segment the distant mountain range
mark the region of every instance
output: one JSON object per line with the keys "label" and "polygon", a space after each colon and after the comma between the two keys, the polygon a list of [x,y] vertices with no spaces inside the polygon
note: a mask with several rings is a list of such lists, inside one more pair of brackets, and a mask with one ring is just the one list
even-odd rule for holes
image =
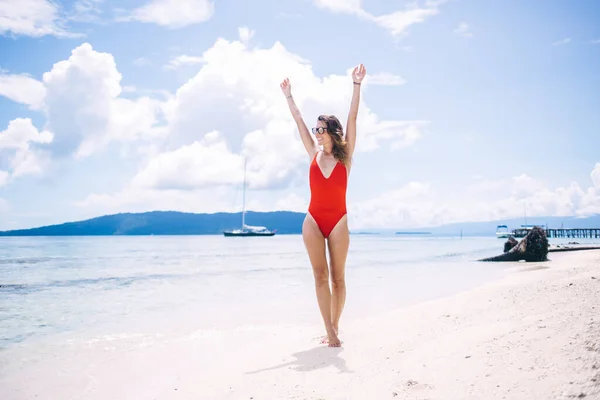
{"label": "distant mountain range", "polygon": [[[200,235],[221,234],[223,230],[240,227],[242,218],[241,213],[222,213],[204,214],[188,213],[172,211],[154,211],[141,213],[125,213],[103,216],[86,220],[28,229],[15,230],[0,232],[0,236],[55,236],[130,235]],[[278,234],[295,234],[300,232],[305,213],[279,211],[275,212],[246,212],[245,221],[247,225],[253,225],[266,226],[270,229],[276,229]]]}
{"label": "distant mountain range", "polygon": [[[33,228],[0,232],[0,236],[82,236],[105,235],[208,235],[221,234],[223,230],[240,227],[241,223],[241,213],[217,213],[209,214],[168,211],[154,211],[141,213],[125,213],[103,216],[86,220]],[[415,229],[400,228],[396,229],[361,229],[353,234],[381,234],[451,236],[494,236],[497,225],[504,224],[511,230],[525,223],[523,218],[496,221],[455,223],[436,227],[426,227]],[[279,234],[300,234],[305,213],[284,211],[268,212],[250,212],[246,213],[246,225],[264,226],[275,231]],[[534,217],[526,219],[528,224],[546,225],[551,228],[600,228],[600,215],[586,218],[564,217]]]}

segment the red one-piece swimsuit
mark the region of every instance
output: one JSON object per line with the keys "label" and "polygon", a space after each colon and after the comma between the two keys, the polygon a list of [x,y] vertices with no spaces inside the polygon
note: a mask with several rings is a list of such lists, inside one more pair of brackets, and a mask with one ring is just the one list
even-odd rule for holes
{"label": "red one-piece swimsuit", "polygon": [[333,229],[342,217],[347,213],[346,204],[347,176],[347,171],[345,165],[338,161],[333,169],[330,176],[326,178],[323,173],[317,162],[317,153],[311,163],[309,171],[309,183],[311,196],[308,211],[316,222],[324,237],[328,238]]}

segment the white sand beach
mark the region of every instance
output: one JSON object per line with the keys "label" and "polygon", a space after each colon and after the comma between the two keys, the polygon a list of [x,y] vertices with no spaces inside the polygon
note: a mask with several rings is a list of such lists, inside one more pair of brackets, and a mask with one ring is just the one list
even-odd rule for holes
{"label": "white sand beach", "polygon": [[293,327],[251,328],[225,332],[199,332],[177,337],[131,337],[126,351],[115,344],[123,341],[107,338],[101,343],[64,345],[64,351],[50,358],[41,353],[19,370],[5,371],[0,381],[0,398],[10,400],[33,399],[228,399],[317,399],[330,400],[353,399],[459,399],[463,400],[600,398],[600,250],[552,254],[548,263],[513,263],[507,277],[454,296],[418,304],[365,319],[342,322],[340,336],[344,343],[342,348],[328,348],[318,343],[322,327]]}

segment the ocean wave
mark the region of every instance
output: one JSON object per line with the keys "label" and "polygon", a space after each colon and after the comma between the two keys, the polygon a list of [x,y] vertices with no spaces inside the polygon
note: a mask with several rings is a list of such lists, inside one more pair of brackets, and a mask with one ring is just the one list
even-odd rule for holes
{"label": "ocean wave", "polygon": [[54,261],[57,259],[50,257],[33,257],[29,258],[12,258],[0,259],[0,265],[7,264],[36,264],[50,261]]}
{"label": "ocean wave", "polygon": [[0,291],[14,291],[27,289],[28,285],[24,284],[0,284]]}

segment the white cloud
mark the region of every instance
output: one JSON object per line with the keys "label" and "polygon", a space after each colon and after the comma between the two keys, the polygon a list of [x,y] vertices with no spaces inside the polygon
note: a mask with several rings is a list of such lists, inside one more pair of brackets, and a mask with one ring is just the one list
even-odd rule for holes
{"label": "white cloud", "polygon": [[24,149],[20,150],[17,150],[12,160],[11,165],[12,170],[11,179],[14,179],[20,176],[29,175],[36,175],[43,174],[50,163],[50,158],[47,153],[41,150],[29,149]]}
{"label": "white cloud", "polygon": [[179,189],[188,190],[202,188],[208,186],[240,183],[243,178],[243,158],[239,155],[231,153],[219,132],[214,131],[205,135],[202,141],[183,146],[175,150],[162,153],[151,159],[147,166],[134,177],[132,182],[134,186],[159,189]]}
{"label": "white cloud", "polygon": [[461,22],[457,28],[453,31],[457,34],[464,37],[471,37],[473,36],[472,32],[470,32],[468,23],[462,22]]}
{"label": "white cloud", "polygon": [[102,13],[101,4],[104,3],[104,0],[77,0],[73,5],[73,10],[70,16],[69,15],[69,20],[81,22],[98,22]]}
{"label": "white cloud", "polygon": [[53,153],[60,156],[75,154],[79,157],[86,156],[102,148],[111,141],[120,141],[125,142],[145,138],[152,139],[154,135],[160,134],[160,130],[154,130],[161,103],[148,97],[143,97],[133,100],[120,97],[122,90],[120,85],[121,75],[117,70],[113,56],[108,53],[96,52],[87,42],[73,50],[69,59],[55,63],[52,70],[43,74],[43,82],[46,88],[45,106],[47,110],[47,127],[55,136],[52,146]]}
{"label": "white cloud", "polygon": [[360,0],[314,0],[316,5],[321,8],[326,9],[333,12],[353,14],[366,16],[370,16],[362,9]]}
{"label": "white cloud", "polygon": [[23,35],[35,37],[39,37],[47,35],[52,35],[60,37],[72,37],[77,35],[67,32],[64,27],[63,19],[60,14],[60,10],[55,2],[48,0],[4,0],[0,2],[0,34],[12,33],[15,35]]}
{"label": "white cloud", "polygon": [[[50,143],[53,139],[52,133],[45,131],[40,132],[33,126],[32,121],[28,118],[19,118],[9,122],[7,129],[0,132],[0,154],[8,155],[2,158],[7,162],[0,164],[0,168],[9,168],[11,179],[19,176],[31,174],[41,174],[48,162],[48,157],[45,151],[37,145]],[[5,184],[8,180],[8,176],[5,176]]]}
{"label": "white cloud", "polygon": [[357,151],[373,151],[381,147],[381,143],[385,143],[388,148],[392,151],[403,149],[409,147],[422,137],[422,129],[428,124],[424,121],[379,121],[378,116],[372,113],[363,117],[362,122],[359,126],[366,126],[370,121],[373,125],[369,130],[369,134],[361,136],[357,141]]}
{"label": "white cloud", "polygon": [[0,35],[5,34],[21,35],[35,37],[50,35],[62,38],[76,38],[86,36],[80,33],[70,32],[67,25],[71,21],[88,23],[101,22],[102,6],[105,0],[75,0],[71,2],[52,0],[0,0]]}
{"label": "white cloud", "polygon": [[27,118],[19,118],[9,122],[7,129],[1,132],[0,133],[0,149],[24,149],[28,148],[30,142],[47,143],[52,142],[52,134],[47,131],[39,132],[32,123],[31,119]]}
{"label": "white cloud", "polygon": [[176,57],[170,60],[169,63],[164,66],[164,68],[170,70],[174,70],[184,66],[193,65],[198,65],[204,63],[203,57],[199,56],[191,56],[183,54]]}
{"label": "white cloud", "polygon": [[69,59],[57,62],[49,72],[44,73],[41,82],[25,75],[0,75],[0,94],[18,102],[27,104],[33,109],[40,111],[47,119],[40,133],[29,118],[18,118],[10,122],[8,128],[0,134],[0,171],[9,168],[11,180],[23,175],[42,173],[46,171],[56,157],[84,157],[102,149],[110,142],[119,142],[123,144],[122,151],[126,153],[128,144],[136,142],[136,151],[144,153],[146,144],[155,142],[166,132],[158,125],[161,107],[165,102],[142,96],[132,100],[119,96],[127,89],[120,86],[121,77],[111,54],[95,52],[89,44],[85,43],[73,50]]}
{"label": "white cloud", "polygon": [[598,40],[592,40],[591,43],[594,44],[600,44],[600,39],[596,39]]}
{"label": "white cloud", "polygon": [[254,30],[250,30],[249,28],[245,27],[240,27],[239,29],[238,27],[239,37],[241,42],[247,45],[251,38],[254,36],[255,32]]}
{"label": "white cloud", "polygon": [[37,80],[25,74],[15,75],[10,75],[0,74],[0,95],[8,98],[16,102],[28,105],[32,109],[37,110],[41,109],[45,95],[45,89],[43,84]]}
{"label": "white cloud", "polygon": [[402,187],[381,194],[371,199],[349,203],[349,216],[353,226],[364,228],[411,228],[441,225],[451,223],[469,221],[484,221],[523,217],[526,210],[528,216],[589,216],[600,212],[600,188],[597,181],[600,170],[599,162],[592,173],[593,187],[584,190],[576,181],[567,186],[551,189],[541,182],[524,174],[505,180],[493,181],[483,180],[467,186],[458,191],[439,191],[431,183],[421,182],[413,182]]}
{"label": "white cloud", "polygon": [[[164,102],[143,96],[134,100],[122,98],[121,76],[111,54],[97,52],[87,42],[75,48],[68,59],[55,63],[51,70],[43,74],[42,82],[23,76],[11,76],[4,88],[14,88],[18,79],[32,89],[25,92],[5,89],[4,93],[15,100],[25,102],[42,110],[47,119],[41,135],[52,134],[45,147],[53,157],[72,156],[85,157],[114,141],[124,143],[135,141],[140,154],[149,157],[131,184],[136,187],[160,190],[171,187],[187,190],[194,190],[213,185],[230,185],[239,183],[242,175],[242,159],[247,157],[249,186],[253,188],[293,187],[300,180],[307,157],[279,86],[280,81],[287,76],[291,78],[295,97],[309,126],[323,113],[338,115],[343,124],[347,114],[353,88],[350,76],[352,67],[340,74],[321,78],[314,75],[309,63],[277,43],[266,49],[248,47],[247,43],[253,32],[246,28],[240,28],[240,41],[219,40],[201,56],[203,64],[198,73]],[[391,150],[409,146],[421,136],[424,121],[382,120],[362,101],[358,121],[360,137],[355,151],[372,151],[385,142]],[[37,160],[29,153],[21,152],[13,156],[13,176],[39,170]],[[400,77],[387,73],[376,73],[368,76],[363,85],[366,90],[370,84],[398,85],[404,82]],[[27,130],[33,135],[38,133],[29,120]],[[157,126],[162,111],[166,120],[164,126]],[[8,143],[10,135],[4,135],[4,142]],[[216,167],[218,174],[208,173]]]}
{"label": "white cloud", "polygon": [[[291,79],[293,93],[308,125],[312,125],[320,113],[337,114],[344,124],[353,90],[350,75],[352,68],[348,69],[344,75],[334,75],[323,78],[316,77],[307,61],[288,51],[278,42],[268,49],[252,49],[237,41],[231,42],[221,39],[202,55],[204,64],[197,74],[180,88],[165,108],[168,123],[170,142],[173,149],[198,141],[200,132],[219,131],[227,145],[220,150],[248,157],[248,171],[250,184],[260,188],[287,184],[299,171],[298,167],[305,162],[307,157],[294,123],[279,87],[280,81],[287,76]],[[410,144],[420,136],[419,130],[424,123],[417,121],[383,121],[362,102],[358,121],[361,137],[357,144],[357,151],[368,151],[378,147],[380,142],[403,143]],[[230,167],[234,169],[229,176],[239,176],[239,166],[232,163]],[[198,157],[204,168],[211,168],[215,165]],[[198,143],[194,148],[200,155],[202,144]],[[223,178],[224,182],[230,182],[230,178]]]}
{"label": "white cloud", "polygon": [[571,42],[571,38],[564,38],[566,39],[559,40],[551,44],[554,46],[564,45],[569,43]]}
{"label": "white cloud", "polygon": [[[247,176],[249,189],[267,189],[293,187],[304,184],[308,157],[301,143],[297,129],[279,85],[283,78],[290,77],[295,98],[308,126],[313,126],[319,114],[336,114],[344,125],[352,96],[351,67],[339,74],[322,77],[315,76],[309,62],[290,52],[279,42],[268,48],[250,48],[244,42],[220,39],[201,55],[203,63],[197,74],[182,86],[167,101],[163,108],[166,121],[166,139],[163,145],[154,148],[129,186],[114,194],[93,194],[83,201],[79,205],[98,207],[102,203],[116,207],[135,195],[155,199],[160,198],[155,193],[164,192],[174,196],[193,198],[208,187],[213,188],[210,197],[219,204],[214,190],[240,184],[243,178],[243,160],[247,158]],[[409,146],[421,137],[426,121],[403,121],[382,119],[365,104],[363,99],[359,110],[357,152],[371,151],[385,144],[390,151]],[[401,78],[388,73],[375,73],[363,83],[364,90],[368,90],[370,84],[400,84]]]}
{"label": "white cloud", "polygon": [[402,10],[387,14],[376,16],[371,14],[362,8],[360,0],[313,0],[318,7],[337,13],[353,14],[360,18],[374,22],[383,28],[389,31],[392,36],[399,36],[405,33],[408,28],[412,25],[420,23],[439,13],[438,5],[444,4],[445,0],[435,1],[426,1],[424,6],[419,6],[417,2],[412,3]]}
{"label": "white cloud", "polygon": [[145,5],[134,10],[126,20],[132,19],[147,23],[153,23],[170,28],[181,28],[190,25],[204,22],[210,19],[214,13],[214,3],[210,0],[153,0]]}
{"label": "white cloud", "polygon": [[[239,212],[239,207],[232,204],[231,198],[224,195],[230,191],[220,187],[207,189],[186,191],[178,190],[159,190],[135,186],[131,186],[113,194],[91,194],[83,200],[74,202],[75,206],[88,217],[111,213],[128,212],[145,212],[151,210],[175,210],[185,212],[200,212],[204,213],[219,212]],[[221,201],[224,197],[227,201]]]}
{"label": "white cloud", "polygon": [[382,27],[386,29],[394,36],[398,36],[402,34],[412,25],[424,22],[428,18],[438,14],[439,10],[434,7],[423,7],[425,8],[416,7],[414,8],[395,12],[390,14],[374,17],[373,20]]}
{"label": "white cloud", "polygon": [[[275,203],[274,207],[269,208],[265,208],[264,211],[285,211],[306,212],[308,208],[309,203],[308,199],[297,194],[288,192],[288,194],[278,198]],[[258,207],[254,207],[252,209],[254,210]]]}
{"label": "white cloud", "polygon": [[522,198],[526,198],[535,194],[545,189],[544,183],[538,181],[531,177],[526,174],[522,174],[513,178],[511,183],[512,190],[511,192],[512,196],[518,199]]}
{"label": "white cloud", "polygon": [[430,184],[419,182],[412,182],[403,187],[389,191],[371,199],[352,203],[348,201],[348,212],[349,224],[362,228],[404,227],[421,226],[424,221],[437,220],[444,212],[435,201],[435,192]]}

